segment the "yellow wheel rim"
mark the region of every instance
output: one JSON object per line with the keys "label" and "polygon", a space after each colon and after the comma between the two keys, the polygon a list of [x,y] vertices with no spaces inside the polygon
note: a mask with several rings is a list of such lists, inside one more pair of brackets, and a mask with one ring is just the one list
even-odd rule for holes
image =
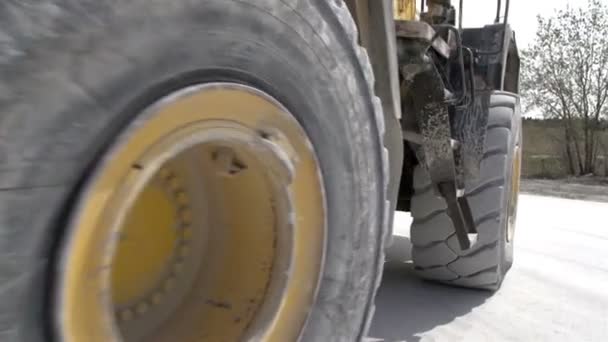
{"label": "yellow wheel rim", "polygon": [[511,191],[509,195],[507,225],[507,241],[512,241],[514,236],[517,210],[518,198],[520,189],[521,169],[522,153],[521,144],[519,141],[515,147],[512,166],[511,181]]}
{"label": "yellow wheel rim", "polygon": [[290,113],[267,94],[242,85],[218,83],[191,87],[167,96],[140,115],[105,156],[78,200],[62,249],[56,299],[58,335],[65,341],[219,341],[248,340],[287,341],[297,339],[313,304],[322,266],[326,229],[324,190],[319,165],[307,135]]}

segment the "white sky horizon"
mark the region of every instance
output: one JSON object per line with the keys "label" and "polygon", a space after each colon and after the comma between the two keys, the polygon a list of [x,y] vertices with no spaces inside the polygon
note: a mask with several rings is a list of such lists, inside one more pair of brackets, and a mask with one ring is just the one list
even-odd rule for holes
{"label": "white sky horizon", "polygon": [[[509,23],[515,32],[518,46],[521,49],[526,47],[533,42],[536,33],[537,25],[537,15],[550,15],[559,9],[565,9],[568,5],[572,7],[581,7],[587,4],[587,0],[510,0]],[[480,27],[492,23],[495,17],[497,0],[464,0],[463,7],[463,27]],[[452,0],[452,5],[458,8],[458,0]],[[502,0],[503,9],[507,0]],[[608,4],[608,0],[601,1]]]}

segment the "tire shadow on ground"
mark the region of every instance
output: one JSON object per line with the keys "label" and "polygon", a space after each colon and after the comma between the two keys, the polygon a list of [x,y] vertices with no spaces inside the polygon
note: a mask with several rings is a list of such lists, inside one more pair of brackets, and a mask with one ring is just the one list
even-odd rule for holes
{"label": "tire shadow on ground", "polygon": [[385,341],[390,342],[399,341],[416,342],[422,339],[419,335],[441,325],[446,324],[469,312],[474,308],[482,304],[491,296],[491,292],[450,287],[421,280],[415,274],[413,265],[409,259],[411,244],[407,237],[395,236],[392,246],[388,250],[388,261],[385,265],[383,279],[376,298],[376,309],[369,335],[369,341]]}

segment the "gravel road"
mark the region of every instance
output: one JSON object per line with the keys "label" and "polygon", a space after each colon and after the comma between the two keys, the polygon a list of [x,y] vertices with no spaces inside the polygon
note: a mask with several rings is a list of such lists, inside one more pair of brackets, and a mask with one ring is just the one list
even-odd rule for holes
{"label": "gravel road", "polygon": [[409,258],[410,246],[408,236],[410,217],[404,213],[397,214],[395,242],[389,250],[389,261],[386,265],[384,278],[376,300],[377,306],[369,341],[434,341],[438,342],[477,341],[542,341],[559,342],[608,341],[608,203],[595,202],[521,194],[515,248],[515,262],[500,291],[492,295],[487,292],[446,287],[422,281],[415,277]]}

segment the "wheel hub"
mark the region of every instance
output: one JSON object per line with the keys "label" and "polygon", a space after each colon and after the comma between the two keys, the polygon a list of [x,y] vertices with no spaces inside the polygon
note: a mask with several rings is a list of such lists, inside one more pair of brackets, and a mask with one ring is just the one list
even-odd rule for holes
{"label": "wheel hub", "polygon": [[325,200],[319,167],[311,144],[304,131],[290,114],[266,94],[244,86],[229,84],[214,84],[187,88],[160,101],[140,116],[118,140],[116,145],[104,159],[78,202],[62,252],[61,265],[63,271],[58,283],[57,327],[60,337],[67,341],[127,340],[168,341],[209,341],[255,339],[282,341],[297,339],[313,302],[321,270],[325,233]]}

